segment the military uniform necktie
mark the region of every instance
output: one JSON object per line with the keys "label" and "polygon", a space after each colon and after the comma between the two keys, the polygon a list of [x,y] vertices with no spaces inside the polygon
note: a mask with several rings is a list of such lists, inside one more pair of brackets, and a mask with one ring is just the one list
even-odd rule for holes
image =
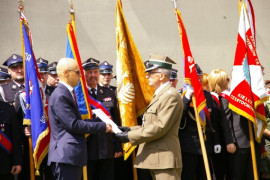
{"label": "military uniform necktie", "polygon": [[96,89],[95,88],[91,88],[91,91],[90,89],[92,97],[95,99],[96,99]]}

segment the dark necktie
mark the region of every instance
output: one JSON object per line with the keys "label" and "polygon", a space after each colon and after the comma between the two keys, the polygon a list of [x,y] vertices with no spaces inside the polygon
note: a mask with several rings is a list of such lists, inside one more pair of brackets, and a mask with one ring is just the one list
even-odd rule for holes
{"label": "dark necktie", "polygon": [[76,105],[77,109],[78,108],[77,99],[76,98],[76,94],[74,90],[72,90],[74,101]]}
{"label": "dark necktie", "polygon": [[20,85],[20,89],[24,89],[26,87],[24,85]]}
{"label": "dark necktie", "polygon": [[91,88],[91,91],[90,89],[92,97],[95,99],[96,99],[96,89],[95,88]]}

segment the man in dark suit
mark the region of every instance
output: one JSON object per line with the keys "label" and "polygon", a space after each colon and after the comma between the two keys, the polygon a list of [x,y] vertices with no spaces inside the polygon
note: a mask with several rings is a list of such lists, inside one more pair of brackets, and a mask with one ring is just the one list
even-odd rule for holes
{"label": "man in dark suit", "polygon": [[[88,157],[87,170],[88,180],[114,180],[114,158],[118,158],[118,157],[122,156],[122,152],[121,143],[115,139],[114,134],[91,134],[87,139]],[[119,114],[117,107],[115,93],[114,91],[106,87],[102,87],[98,85],[100,72],[99,71],[99,61],[93,58],[89,58],[83,63],[83,67],[87,84],[87,87],[91,96],[95,99],[102,103],[110,113],[114,122],[118,125],[120,125],[120,121]]]}
{"label": "man in dark suit", "polygon": [[80,71],[77,62],[73,59],[67,58],[63,58],[58,62],[57,69],[58,75],[60,80],[59,84],[52,94],[49,103],[48,111],[51,129],[51,136],[48,157],[48,165],[51,165],[54,174],[57,180],[64,179],[81,180],[82,176],[82,167],[87,164],[87,149],[84,135],[88,133],[99,133],[112,132],[111,125],[101,122],[89,122],[89,120],[82,120],[77,106],[76,96],[73,87],[77,86],[80,78]]}
{"label": "man in dark suit", "polygon": [[5,99],[8,103],[13,104],[15,100],[15,94],[19,91],[24,88],[24,75],[23,64],[23,60],[22,56],[15,54],[14,54],[8,58],[3,64],[3,65],[8,67],[8,72],[11,76],[12,80],[8,83],[4,84],[1,85],[3,89]]}
{"label": "man in dark suit", "polygon": [[3,180],[13,180],[13,175],[19,174],[21,170],[22,160],[22,149],[20,141],[20,134],[19,127],[18,123],[16,119],[16,114],[13,106],[5,102],[0,102],[0,156],[0,179]]}

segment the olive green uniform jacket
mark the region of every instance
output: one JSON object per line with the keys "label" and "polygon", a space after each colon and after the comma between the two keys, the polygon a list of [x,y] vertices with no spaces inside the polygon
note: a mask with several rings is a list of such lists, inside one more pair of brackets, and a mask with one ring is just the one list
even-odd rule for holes
{"label": "olive green uniform jacket", "polygon": [[159,169],[178,168],[182,168],[182,164],[181,155],[180,145],[178,135],[178,131],[183,111],[183,103],[179,92],[169,83],[163,87],[159,93],[155,95],[148,106],[144,115],[143,124],[142,126],[136,126],[131,128],[131,131],[128,132],[128,137],[132,145],[136,145],[140,144],[134,166],[137,168],[150,169]]}

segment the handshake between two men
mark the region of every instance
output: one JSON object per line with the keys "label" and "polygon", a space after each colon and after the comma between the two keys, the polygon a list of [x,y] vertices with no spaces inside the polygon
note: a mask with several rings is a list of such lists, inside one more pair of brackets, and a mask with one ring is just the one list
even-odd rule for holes
{"label": "handshake between two men", "polygon": [[132,130],[128,127],[124,126],[118,126],[118,129],[122,131],[123,132],[114,132],[111,124],[107,123],[106,124],[106,133],[110,132],[111,133],[115,133],[116,137],[123,143],[129,142],[128,135],[128,131]]}
{"label": "handshake between two men", "polygon": [[111,133],[115,133],[116,137],[123,143],[129,142],[128,135],[128,133],[131,129],[129,127],[123,126],[118,126],[118,129],[122,131],[123,132],[118,132],[118,131],[116,132],[114,131],[112,125],[110,123],[106,123],[106,133],[110,132]]}

